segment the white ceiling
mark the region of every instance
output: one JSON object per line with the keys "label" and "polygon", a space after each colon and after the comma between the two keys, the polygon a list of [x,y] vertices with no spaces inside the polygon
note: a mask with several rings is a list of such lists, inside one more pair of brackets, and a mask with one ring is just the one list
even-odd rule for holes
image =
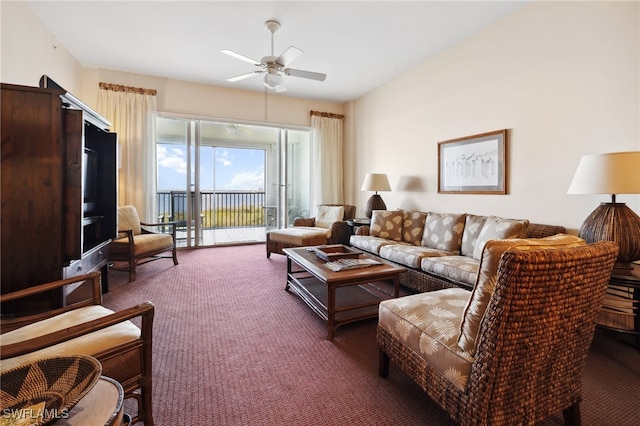
{"label": "white ceiling", "polygon": [[270,35],[263,25],[266,20],[278,20],[282,26],[275,36],[275,53],[276,57],[290,46],[298,47],[305,53],[291,64],[291,68],[324,73],[328,75],[324,82],[284,76],[287,90],[283,95],[339,102],[355,99],[488,26],[522,6],[525,1],[322,1],[65,1],[27,1],[32,10],[60,43],[85,67],[107,69],[263,92],[261,76],[234,83],[226,82],[227,78],[253,71],[255,66],[220,53],[221,49],[229,49],[257,60],[270,54]]}

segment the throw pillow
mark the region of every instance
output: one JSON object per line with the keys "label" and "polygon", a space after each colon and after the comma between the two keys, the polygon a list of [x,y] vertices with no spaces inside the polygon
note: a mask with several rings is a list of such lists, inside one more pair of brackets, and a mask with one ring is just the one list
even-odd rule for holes
{"label": "throw pillow", "polygon": [[482,216],[467,214],[465,222],[465,227],[463,232],[461,250],[460,254],[464,256],[473,257],[474,249],[477,243],[478,237],[487,219],[487,216]]}
{"label": "throw pillow", "polygon": [[424,229],[427,213],[414,211],[405,211],[403,215],[404,219],[402,230],[402,240],[414,245],[420,245]]}
{"label": "throw pillow", "polygon": [[344,206],[334,206],[318,205],[317,208],[315,222],[315,226],[322,228],[329,229],[334,222],[342,221],[344,216]]}
{"label": "throw pillow", "polygon": [[521,249],[552,249],[573,247],[585,245],[586,241],[576,236],[564,234],[559,234],[554,236],[537,239],[497,239],[488,241],[484,247],[481,257],[476,280],[471,296],[465,308],[460,328],[460,335],[458,339],[458,347],[474,355],[476,348],[476,339],[484,313],[493,294],[497,280],[497,273],[501,257],[504,252],[514,247]]}
{"label": "throw pillow", "polygon": [[526,238],[529,221],[525,219],[524,220],[506,219],[494,216],[489,216],[486,220],[478,236],[472,257],[479,260],[482,254],[484,246],[489,240],[498,239]]}
{"label": "throw pillow", "polygon": [[373,210],[372,215],[370,229],[370,236],[393,240],[396,241],[402,241],[403,210],[398,210],[393,211],[387,210]]}
{"label": "throw pillow", "polygon": [[421,242],[421,245],[432,248],[451,252],[456,254],[460,253],[462,237],[465,221],[466,214],[442,214],[429,212],[427,216],[424,231]]}

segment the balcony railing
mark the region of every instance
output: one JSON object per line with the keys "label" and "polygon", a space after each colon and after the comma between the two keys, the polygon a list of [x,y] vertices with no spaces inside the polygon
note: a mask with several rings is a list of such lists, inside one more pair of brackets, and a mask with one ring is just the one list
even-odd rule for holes
{"label": "balcony railing", "polygon": [[[200,216],[203,229],[253,227],[266,225],[265,191],[200,191]],[[187,191],[157,191],[157,198],[158,213],[160,222],[176,221],[183,225],[187,225],[187,201],[191,202],[190,209],[193,216],[195,209],[195,192],[190,192],[187,198]]]}

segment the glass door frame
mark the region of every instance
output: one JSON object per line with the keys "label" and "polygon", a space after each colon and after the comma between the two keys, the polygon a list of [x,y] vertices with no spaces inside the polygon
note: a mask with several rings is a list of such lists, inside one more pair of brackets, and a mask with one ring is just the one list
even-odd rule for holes
{"label": "glass door frame", "polygon": [[[202,201],[199,196],[195,196],[193,201],[189,200],[193,194],[200,194],[201,188],[201,148],[205,146],[214,148],[234,148],[261,149],[265,150],[264,179],[264,204],[276,207],[277,228],[291,226],[293,218],[289,212],[291,207],[289,193],[294,182],[290,182],[292,175],[291,170],[289,131],[295,131],[302,132],[307,135],[306,140],[309,146],[308,156],[312,155],[311,144],[311,128],[303,126],[287,126],[265,123],[237,122],[226,119],[218,119],[207,117],[168,113],[159,113],[157,118],[184,121],[186,129],[185,141],[186,159],[186,174],[184,182],[188,200],[185,204],[186,234],[186,247],[194,247],[205,246],[204,239],[200,240],[197,236],[202,235],[204,225],[200,214],[193,214],[201,211]],[[203,144],[203,126],[208,123],[232,126],[244,126],[274,129],[278,130],[277,141],[271,142],[261,142],[257,140],[242,141],[229,139],[229,143]],[[311,203],[311,185],[306,186],[301,193],[306,193],[307,203]],[[158,138],[155,144],[170,144],[159,140],[162,132],[158,131]],[[269,229],[265,210],[265,231]],[[309,167],[309,183],[314,178]],[[310,166],[312,162],[310,156],[308,163],[303,169]],[[304,211],[308,213],[309,209],[305,207]]]}

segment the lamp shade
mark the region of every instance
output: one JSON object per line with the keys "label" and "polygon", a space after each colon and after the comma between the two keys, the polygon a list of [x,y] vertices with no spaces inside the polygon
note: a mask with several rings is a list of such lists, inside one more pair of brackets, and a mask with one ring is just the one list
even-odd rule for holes
{"label": "lamp shade", "polygon": [[581,158],[572,181],[568,190],[568,194],[640,194],[640,151],[629,151],[603,154],[587,155]]}
{"label": "lamp shade", "polygon": [[386,174],[367,174],[363,183],[361,190],[364,191],[389,191],[391,190],[388,179]]}

